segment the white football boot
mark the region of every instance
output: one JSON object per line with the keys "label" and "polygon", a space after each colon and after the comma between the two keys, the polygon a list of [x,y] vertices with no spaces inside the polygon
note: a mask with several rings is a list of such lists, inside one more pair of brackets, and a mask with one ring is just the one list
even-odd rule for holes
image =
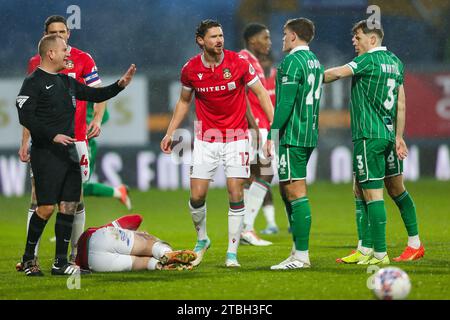
{"label": "white football boot", "polygon": [[250,231],[243,231],[241,234],[241,243],[243,244],[247,244],[257,246],[268,246],[273,244],[272,242],[261,239],[255,232],[256,231],[252,230]]}
{"label": "white football boot", "polygon": [[309,262],[304,262],[299,260],[292,255],[277,265],[273,265],[270,269],[273,270],[284,270],[297,269],[310,268],[311,266]]}
{"label": "white football boot", "polygon": [[207,238],[203,240],[197,240],[196,246],[195,247],[193,251],[197,254],[197,258],[193,261],[191,263],[193,267],[198,266],[201,262],[203,258],[204,255],[211,245],[211,242],[209,238]]}
{"label": "white football boot", "polygon": [[226,258],[225,266],[228,267],[233,268],[237,267],[241,267],[241,266],[237,260],[237,255],[234,253],[227,253]]}

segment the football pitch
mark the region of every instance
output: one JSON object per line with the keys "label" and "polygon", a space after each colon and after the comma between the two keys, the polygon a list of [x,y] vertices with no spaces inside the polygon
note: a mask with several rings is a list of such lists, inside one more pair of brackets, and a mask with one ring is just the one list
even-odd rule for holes
{"label": "football pitch", "polygon": [[[278,263],[288,257],[292,244],[283,207],[277,188],[273,188],[277,222],[281,229],[280,233],[263,237],[275,243],[268,247],[240,246],[238,257],[242,267],[238,269],[226,269],[224,263],[227,246],[227,219],[228,205],[226,189],[211,189],[207,201],[208,210],[207,228],[212,244],[199,267],[191,271],[157,271],[118,273],[95,273],[81,278],[79,288],[68,289],[66,278],[51,276],[50,271],[56,243],[49,240],[54,234],[54,215],[48,224],[41,240],[39,259],[45,277],[29,278],[16,271],[14,267],[24,252],[28,197],[12,198],[0,197],[0,299],[212,299],[216,300],[253,299],[269,300],[326,299],[375,299],[366,284],[370,274],[364,266],[336,264],[335,259],[348,254],[357,243],[353,197],[350,184],[335,185],[324,182],[317,182],[309,186],[309,196],[312,210],[312,226],[310,240],[310,257],[313,268],[304,270],[271,271],[270,266]],[[430,180],[406,183],[407,189],[413,197],[417,208],[420,235],[426,250],[423,260],[406,263],[390,263],[407,271],[413,284],[409,299],[450,299],[450,227],[450,183]],[[196,235],[187,206],[189,190],[165,191],[151,190],[147,192],[132,190],[133,212],[145,216],[141,228],[168,242],[176,249],[192,249],[195,243]],[[85,202],[87,209],[86,227],[100,225],[128,213],[117,200],[102,198],[87,198]],[[391,259],[400,254],[406,245],[407,235],[397,208],[385,194],[388,214],[387,229],[388,252]],[[261,231],[266,225],[261,212],[256,220],[256,229]]]}

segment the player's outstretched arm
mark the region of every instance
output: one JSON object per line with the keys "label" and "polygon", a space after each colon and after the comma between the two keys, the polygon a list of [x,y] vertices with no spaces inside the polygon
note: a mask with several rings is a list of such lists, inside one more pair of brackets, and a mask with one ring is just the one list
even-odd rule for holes
{"label": "player's outstretched arm", "polygon": [[136,68],[135,64],[131,64],[131,65],[127,71],[120,79],[118,83],[119,87],[124,88],[130,83],[133,77],[136,72]]}
{"label": "player's outstretched arm", "polygon": [[248,126],[252,135],[252,139],[257,142],[257,145],[259,145],[260,134],[258,125],[254,116],[251,110],[250,101],[249,103],[248,97],[246,94],[246,117],[248,124]]}
{"label": "player's outstretched arm", "polygon": [[338,80],[342,78],[349,77],[353,76],[353,72],[351,68],[347,65],[343,65],[345,66],[336,67],[328,69],[324,72],[324,83],[329,83]]}
{"label": "player's outstretched arm", "polygon": [[174,113],[168,127],[166,134],[160,143],[160,147],[163,152],[167,154],[170,154],[172,150],[172,137],[175,130],[180,126],[182,122],[185,118],[188,113],[193,95],[193,91],[182,88],[181,90],[180,97],[175,107]]}
{"label": "player's outstretched arm", "polygon": [[404,160],[408,154],[408,149],[404,140],[403,137],[405,127],[406,117],[406,99],[403,84],[399,88],[397,107],[397,112],[396,135],[396,149],[397,155],[400,160]]}
{"label": "player's outstretched arm", "polygon": [[256,122],[256,120],[251,110],[250,101],[249,103],[248,97],[246,94],[246,117],[249,127],[250,128],[254,130],[258,130],[258,125]]}
{"label": "player's outstretched arm", "polygon": [[97,103],[105,101],[115,96],[129,84],[136,71],[136,68],[134,64],[132,64],[125,74],[116,82],[108,86],[104,87],[90,87],[77,81],[71,77],[67,77],[70,82],[72,87],[75,87],[75,96],[78,100],[95,102]]}
{"label": "player's outstretched arm", "polygon": [[257,80],[254,84],[250,86],[250,88],[257,97],[260,103],[261,107],[265,113],[270,123],[274,122],[273,121],[274,113],[274,109],[269,95],[267,91],[263,86],[261,82],[262,81]]}

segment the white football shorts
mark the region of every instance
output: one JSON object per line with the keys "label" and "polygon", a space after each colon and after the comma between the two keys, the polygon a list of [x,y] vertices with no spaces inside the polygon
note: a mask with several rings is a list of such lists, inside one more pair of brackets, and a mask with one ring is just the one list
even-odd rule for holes
{"label": "white football shorts", "polygon": [[89,268],[94,271],[101,272],[115,272],[128,271],[132,270],[132,256],[130,255],[134,244],[134,233],[130,230],[113,227],[103,227],[93,233],[89,241],[89,251],[88,256]]}
{"label": "white football shorts", "polygon": [[82,184],[88,181],[90,176],[89,158],[88,149],[88,141],[86,140],[84,141],[76,141],[75,144],[77,150],[80,167],[82,180]]}
{"label": "white football shorts", "polygon": [[228,142],[207,142],[195,139],[191,165],[191,178],[206,179],[212,179],[217,171],[219,164],[223,165],[225,172],[226,178],[248,178],[250,174],[249,163],[249,144],[247,139]]}

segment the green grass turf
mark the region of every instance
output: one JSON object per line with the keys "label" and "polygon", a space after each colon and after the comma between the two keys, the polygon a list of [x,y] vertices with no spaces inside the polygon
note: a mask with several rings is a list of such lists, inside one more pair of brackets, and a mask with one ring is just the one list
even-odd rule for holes
{"label": "green grass turf", "polygon": [[[227,198],[225,189],[211,189],[208,198],[208,212],[207,225],[212,244],[201,265],[196,270],[180,272],[165,271],[118,273],[113,274],[99,273],[81,278],[81,290],[68,290],[65,278],[51,276],[50,271],[55,245],[48,240],[53,236],[54,216],[47,226],[41,242],[40,261],[45,277],[39,278],[29,278],[15,271],[14,266],[23,254],[28,197],[14,198],[0,198],[0,299],[374,299],[366,284],[369,274],[364,266],[335,264],[335,259],[349,253],[357,244],[354,208],[351,185],[335,185],[319,182],[308,187],[313,219],[310,241],[310,254],[312,268],[308,270],[270,271],[268,267],[283,260],[288,256],[292,243],[291,236],[287,231],[287,222],[277,188],[273,188],[277,221],[282,230],[279,234],[264,237],[275,244],[269,247],[239,246],[240,269],[228,269],[223,266],[227,245]],[[415,201],[418,213],[420,234],[426,249],[425,259],[408,263],[392,263],[408,272],[412,282],[411,299],[450,299],[450,258],[449,254],[450,242],[449,215],[450,203],[450,183],[430,180],[423,180],[419,182],[408,182],[407,186]],[[152,190],[144,193],[132,190],[133,212],[144,214],[144,221],[141,228],[171,243],[174,248],[193,248],[196,238],[187,206],[189,191],[162,191]],[[117,200],[102,198],[88,198],[86,202],[87,208],[87,226],[100,225],[127,213]],[[406,243],[407,235],[396,207],[390,199],[386,201],[388,213],[387,236],[389,254],[391,258],[400,254]],[[266,226],[261,212],[256,223],[258,231]]]}

